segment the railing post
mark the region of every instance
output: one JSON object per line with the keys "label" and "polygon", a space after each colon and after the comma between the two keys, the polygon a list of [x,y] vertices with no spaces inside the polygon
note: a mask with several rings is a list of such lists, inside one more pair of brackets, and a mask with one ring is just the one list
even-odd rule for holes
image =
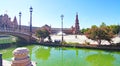
{"label": "railing post", "polygon": [[2,66],[2,54],[0,54],[0,66]]}

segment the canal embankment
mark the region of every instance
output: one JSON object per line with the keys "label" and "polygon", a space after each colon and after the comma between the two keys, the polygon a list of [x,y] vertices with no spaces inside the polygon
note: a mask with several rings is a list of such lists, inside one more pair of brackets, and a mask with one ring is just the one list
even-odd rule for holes
{"label": "canal embankment", "polygon": [[80,48],[93,49],[106,50],[111,50],[120,51],[120,45],[102,45],[92,44],[88,45],[84,44],[66,44],[56,43],[58,44],[54,43],[39,43],[39,45],[47,46],[58,47],[67,47]]}

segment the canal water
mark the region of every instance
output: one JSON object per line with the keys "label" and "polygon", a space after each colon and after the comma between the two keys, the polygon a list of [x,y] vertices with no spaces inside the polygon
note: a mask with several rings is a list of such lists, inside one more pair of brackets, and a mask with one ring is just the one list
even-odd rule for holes
{"label": "canal water", "polygon": [[[28,46],[26,47],[30,50],[30,54],[29,54],[31,58],[31,60],[36,62],[37,64],[37,66],[120,66],[120,52],[110,51],[97,50],[85,49],[72,48],[56,47],[49,47],[37,45],[31,45],[33,46]],[[3,59],[8,60],[10,61],[13,56],[12,55],[12,51],[16,48],[7,48],[9,49],[0,50],[0,53],[4,54],[3,55]]]}

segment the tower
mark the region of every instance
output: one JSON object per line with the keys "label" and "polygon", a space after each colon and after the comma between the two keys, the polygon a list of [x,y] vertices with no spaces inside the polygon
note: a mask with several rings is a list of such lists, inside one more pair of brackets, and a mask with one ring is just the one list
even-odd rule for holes
{"label": "tower", "polygon": [[74,35],[75,34],[80,34],[80,29],[79,24],[78,13],[76,13],[75,25]]}
{"label": "tower", "polygon": [[16,16],[15,16],[13,20],[13,28],[15,31],[18,27],[18,24]]}

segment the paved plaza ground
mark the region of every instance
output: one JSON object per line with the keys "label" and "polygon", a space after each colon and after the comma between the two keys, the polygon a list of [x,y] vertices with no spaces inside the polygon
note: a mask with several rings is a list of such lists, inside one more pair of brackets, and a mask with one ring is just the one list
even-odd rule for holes
{"label": "paved plaza ground", "polygon": [[[89,39],[84,35],[76,35],[78,36],[74,35],[64,35],[64,40],[67,42],[74,42],[82,44],[86,42],[85,41],[90,43],[91,44],[98,44],[96,41]],[[52,41],[57,40],[61,40],[61,37],[63,36],[59,35],[51,35]],[[119,43],[120,41],[120,37],[114,37],[116,38],[112,38],[114,44],[115,43]],[[109,42],[108,42],[104,40],[102,42],[103,45],[109,45]]]}
{"label": "paved plaza ground", "polygon": [[[11,62],[6,60],[3,60],[3,66],[11,66]],[[33,66],[36,66],[36,63],[34,62],[32,62]]]}
{"label": "paved plaza ground", "polygon": [[4,60],[3,61],[3,66],[11,66],[11,62]]}

